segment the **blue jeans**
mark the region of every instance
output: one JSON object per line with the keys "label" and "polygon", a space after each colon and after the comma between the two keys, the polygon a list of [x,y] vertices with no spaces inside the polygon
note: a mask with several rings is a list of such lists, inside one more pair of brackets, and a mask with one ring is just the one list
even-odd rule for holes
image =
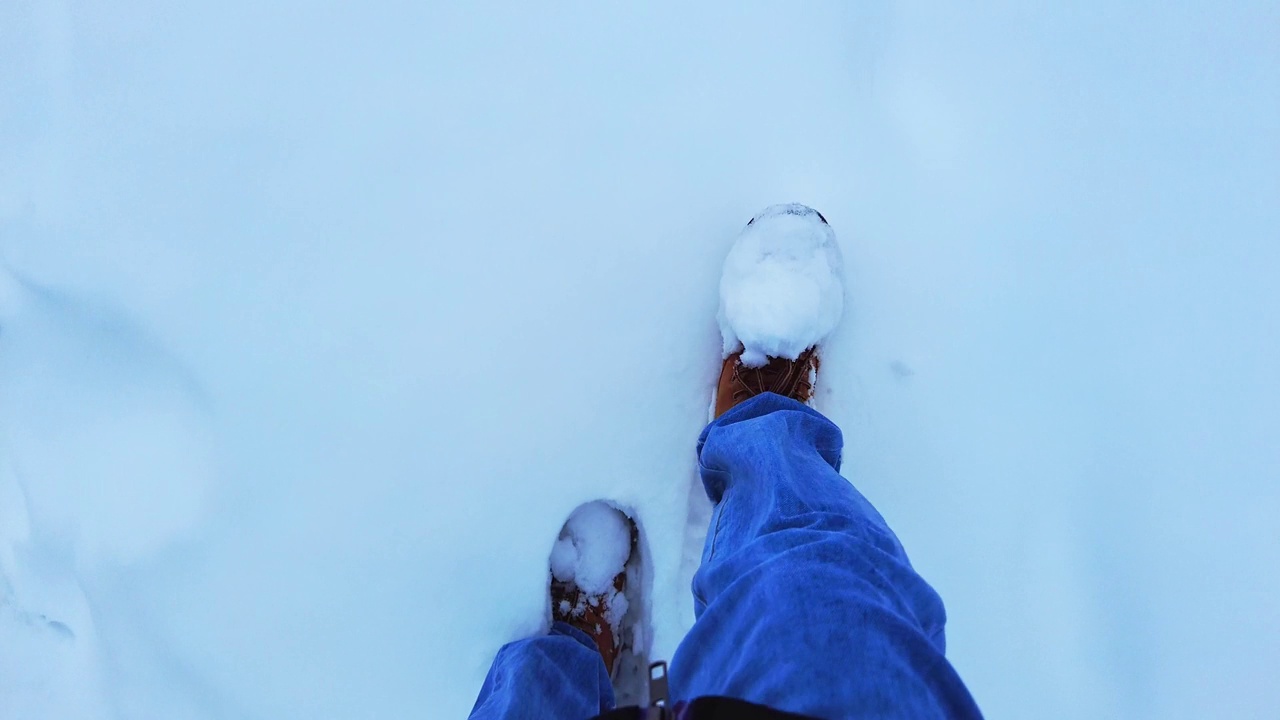
{"label": "blue jeans", "polygon": [[[840,474],[842,432],[818,412],[791,399],[767,393],[745,401],[710,424],[699,438],[698,455],[703,486],[715,506],[701,564],[693,582],[696,622],[675,653],[669,673],[671,701],[714,695],[727,696],[821,718],[965,718],[981,716],[963,683],[945,657],[944,608],[938,595],[912,568],[901,545],[874,507]],[[557,624],[550,635],[513,642],[500,651],[470,717],[583,720],[613,707],[613,693],[601,659],[587,635]]]}

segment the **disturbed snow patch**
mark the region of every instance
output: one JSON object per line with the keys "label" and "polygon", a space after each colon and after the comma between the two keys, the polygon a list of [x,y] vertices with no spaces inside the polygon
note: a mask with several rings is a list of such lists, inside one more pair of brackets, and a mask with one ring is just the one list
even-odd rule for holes
{"label": "disturbed snow patch", "polygon": [[772,205],[757,215],[739,235],[725,262],[720,287],[720,308],[717,317],[721,331],[725,356],[742,349],[742,363],[749,367],[762,367],[770,356],[794,360],[807,348],[823,341],[837,325],[843,312],[842,258],[833,231],[817,211],[800,204]]}

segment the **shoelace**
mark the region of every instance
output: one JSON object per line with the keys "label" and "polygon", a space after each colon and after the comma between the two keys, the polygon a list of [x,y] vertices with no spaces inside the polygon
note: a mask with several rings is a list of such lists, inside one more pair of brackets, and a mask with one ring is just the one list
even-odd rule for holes
{"label": "shoelace", "polygon": [[733,378],[733,396],[736,403],[767,391],[793,398],[802,385],[808,385],[809,381],[810,368],[814,361],[815,348],[808,348],[794,362],[781,358],[771,358],[767,364],[760,368],[747,368],[739,362],[735,364]]}

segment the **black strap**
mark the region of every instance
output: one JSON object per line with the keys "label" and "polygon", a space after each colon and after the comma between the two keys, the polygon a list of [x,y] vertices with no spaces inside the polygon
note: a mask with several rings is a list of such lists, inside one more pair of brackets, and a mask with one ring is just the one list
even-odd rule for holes
{"label": "black strap", "polygon": [[[785,712],[733,698],[711,696],[697,698],[684,707],[681,717],[685,720],[817,720],[808,716]],[[642,708],[631,706],[622,708],[598,716],[593,720],[672,720],[673,716],[671,710],[666,707],[656,707]]]}
{"label": "black strap", "polygon": [[[649,669],[649,687],[650,709],[666,707],[669,693],[667,674],[667,663],[663,661],[658,661],[650,664]],[[664,716],[659,715],[659,720]]]}

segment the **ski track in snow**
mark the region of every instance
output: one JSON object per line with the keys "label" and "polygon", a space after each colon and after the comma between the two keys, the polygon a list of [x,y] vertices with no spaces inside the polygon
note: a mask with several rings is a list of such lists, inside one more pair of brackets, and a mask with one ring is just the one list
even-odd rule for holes
{"label": "ski track in snow", "polygon": [[0,719],[464,717],[499,646],[546,629],[548,559],[564,519],[583,502],[604,498],[636,518],[643,658],[670,659],[693,618],[689,589],[710,514],[692,455],[722,355],[716,320],[720,266],[751,214],[772,203],[805,202],[830,220],[845,259],[848,307],[825,345],[816,405],[846,432],[845,473],[875,502],[948,606],[948,653],[989,717],[1278,717],[1280,550],[1278,319],[1280,116],[1274,19],[1258,6],[1165,7],[1126,0],[1104,16],[1069,8],[819,4],[785,9],[666,6],[475,9],[405,3],[314,11],[242,2],[167,8],[37,1],[0,9],[0,86],[6,87],[0,161]]}

